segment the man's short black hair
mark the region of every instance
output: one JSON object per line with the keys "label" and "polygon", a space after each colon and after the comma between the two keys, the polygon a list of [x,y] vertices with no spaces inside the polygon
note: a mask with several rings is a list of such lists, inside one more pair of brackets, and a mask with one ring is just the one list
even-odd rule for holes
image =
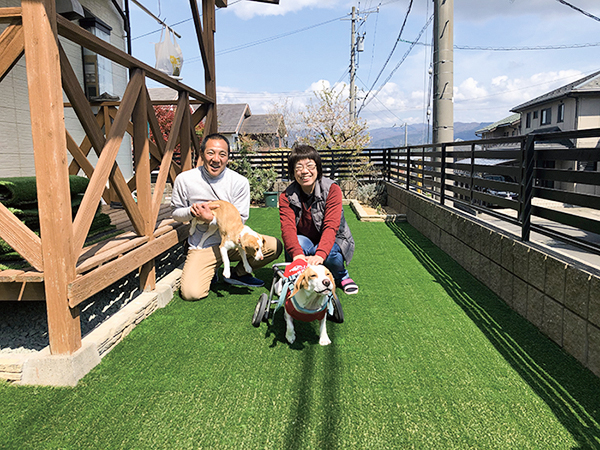
{"label": "man's short black hair", "polygon": [[298,161],[305,159],[310,159],[314,161],[316,165],[318,173],[317,179],[321,179],[323,175],[321,158],[319,154],[315,148],[309,145],[294,145],[290,154],[288,158],[288,174],[291,180],[295,180],[295,167]]}
{"label": "man's short black hair", "polygon": [[227,146],[228,156],[230,155],[230,145],[228,139],[223,135],[219,133],[213,133],[204,137],[202,141],[200,149],[200,153],[203,155],[206,148],[206,145],[207,141],[212,139],[215,140],[221,140],[225,142],[226,142]]}

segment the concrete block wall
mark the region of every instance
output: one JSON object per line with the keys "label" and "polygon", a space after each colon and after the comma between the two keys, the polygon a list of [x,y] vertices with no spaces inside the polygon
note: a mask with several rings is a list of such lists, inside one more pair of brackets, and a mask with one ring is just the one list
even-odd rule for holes
{"label": "concrete block wall", "polygon": [[553,252],[531,244],[522,242],[517,238],[456,210],[435,203],[424,197],[393,184],[387,183],[388,205],[397,211],[406,214],[408,222],[488,287],[514,310],[533,324],[544,334],[594,373],[600,377],[600,278],[597,270],[568,260]]}

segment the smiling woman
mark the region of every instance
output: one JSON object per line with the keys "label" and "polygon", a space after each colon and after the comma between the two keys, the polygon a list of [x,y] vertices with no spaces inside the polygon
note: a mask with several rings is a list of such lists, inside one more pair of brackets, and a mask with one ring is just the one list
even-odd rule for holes
{"label": "smiling woman", "polygon": [[288,161],[289,177],[295,180],[280,196],[280,217],[283,241],[288,261],[302,259],[313,265],[324,264],[332,273],[338,286],[342,287],[346,294],[358,294],[358,286],[350,277],[345,266],[352,258],[354,251],[354,240],[344,217],[342,206],[342,193],[340,187],[332,180],[323,176],[320,154],[312,147],[307,145],[297,145],[291,152]]}

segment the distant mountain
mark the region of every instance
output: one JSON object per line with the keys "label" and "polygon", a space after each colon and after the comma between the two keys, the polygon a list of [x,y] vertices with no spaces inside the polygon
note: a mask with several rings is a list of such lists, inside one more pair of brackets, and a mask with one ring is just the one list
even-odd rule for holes
{"label": "distant mountain", "polygon": [[[368,148],[383,148],[400,146],[404,146],[405,140],[405,134],[404,127],[396,127],[380,128],[369,130],[371,137],[371,143]],[[475,135],[475,131],[484,127],[493,122],[486,122],[478,123],[474,122],[468,123],[454,122],[454,136],[455,140],[459,139],[465,141],[479,139],[479,137]],[[407,125],[407,135],[408,145],[418,145],[431,141],[431,126],[427,131],[427,126],[423,124]]]}

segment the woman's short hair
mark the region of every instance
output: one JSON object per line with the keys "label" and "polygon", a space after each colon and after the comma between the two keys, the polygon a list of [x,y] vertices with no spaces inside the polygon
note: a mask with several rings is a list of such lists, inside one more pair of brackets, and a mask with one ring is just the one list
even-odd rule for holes
{"label": "woman's short hair", "polygon": [[314,161],[316,165],[318,173],[317,179],[321,179],[323,175],[321,158],[318,152],[312,146],[308,145],[295,145],[292,149],[288,158],[288,173],[290,180],[295,180],[295,168],[298,161],[305,159],[310,159]]}

